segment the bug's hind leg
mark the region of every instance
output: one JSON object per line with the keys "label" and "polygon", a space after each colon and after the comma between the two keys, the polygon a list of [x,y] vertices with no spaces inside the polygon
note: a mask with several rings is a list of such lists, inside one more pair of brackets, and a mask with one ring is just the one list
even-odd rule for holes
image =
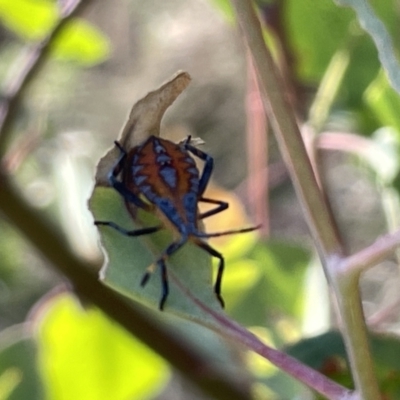
{"label": "bug's hind leg", "polygon": [[159,308],[162,312],[169,293],[169,287],[167,270],[165,262],[167,258],[177,251],[186,243],[187,239],[186,237],[182,237],[180,241],[174,242],[168,246],[156,263],[149,266],[144,274],[140,284],[143,288],[145,286],[150,278],[156,267],[160,267],[161,277],[162,295],[159,304]]}
{"label": "bug's hind leg", "polygon": [[221,293],[222,278],[224,270],[225,262],[223,255],[210,246],[206,243],[198,239],[194,240],[195,244],[207,252],[212,256],[219,259],[219,263],[216,280],[214,287],[214,291],[217,298],[223,309],[225,304],[223,299]]}

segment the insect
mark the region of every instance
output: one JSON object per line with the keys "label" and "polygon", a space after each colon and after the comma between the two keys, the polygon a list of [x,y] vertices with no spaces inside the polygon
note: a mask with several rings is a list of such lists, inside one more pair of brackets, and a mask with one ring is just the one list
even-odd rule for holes
{"label": "insect", "polygon": [[[208,253],[219,260],[214,291],[223,308],[224,304],[221,294],[221,285],[224,268],[224,256],[208,244],[204,239],[238,233],[250,232],[260,227],[253,227],[226,231],[218,233],[205,233],[199,230],[198,225],[199,220],[212,216],[228,208],[228,202],[206,198],[203,195],[211,176],[214,161],[212,157],[192,145],[190,135],[182,142],[177,144],[171,141],[154,136],[150,136],[146,141],[127,152],[118,141],[114,142],[120,153],[118,160],[109,173],[108,178],[110,185],[123,197],[126,202],[150,212],[158,211],[164,221],[162,225],[132,230],[128,230],[111,221],[95,221],[95,224],[108,226],[125,235],[133,237],[151,234],[170,226],[178,232],[179,239],[171,243],[161,254],[155,264],[148,267],[141,281],[142,288],[146,285],[155,267],[159,267],[161,272],[162,295],[159,304],[159,309],[163,310],[169,291],[168,278],[166,260],[181,248],[189,240]],[[198,206],[199,202],[215,204],[216,207],[203,213],[199,213]],[[196,156],[205,162],[201,175],[192,156]]]}

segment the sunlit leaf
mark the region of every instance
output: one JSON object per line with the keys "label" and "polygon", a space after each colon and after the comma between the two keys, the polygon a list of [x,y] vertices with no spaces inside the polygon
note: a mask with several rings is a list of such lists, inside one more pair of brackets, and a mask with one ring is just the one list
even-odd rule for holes
{"label": "sunlit leaf", "polygon": [[56,2],[47,0],[0,0],[0,19],[3,25],[10,30],[24,39],[35,40],[41,40],[46,36],[57,20],[59,14]]}
{"label": "sunlit leaf", "polygon": [[66,25],[56,37],[53,44],[53,50],[55,55],[61,58],[75,61],[86,66],[90,66],[102,62],[109,56],[110,50],[110,44],[108,38],[99,30],[89,23],[81,19],[74,19]]}
{"label": "sunlit leaf", "polygon": [[381,126],[390,126],[397,129],[400,133],[400,117],[399,113],[400,105],[400,96],[390,85],[384,72],[381,70],[365,92],[364,99],[372,112],[374,113]]}
{"label": "sunlit leaf", "polygon": [[50,303],[44,305],[37,315],[37,336],[39,351],[39,365],[47,392],[47,399],[56,400],[84,399],[101,400],[108,398],[115,400],[138,399],[148,398],[160,391],[165,384],[169,375],[168,368],[164,361],[120,327],[108,319],[97,309],[84,310],[75,299],[67,295],[62,295],[51,299]]}

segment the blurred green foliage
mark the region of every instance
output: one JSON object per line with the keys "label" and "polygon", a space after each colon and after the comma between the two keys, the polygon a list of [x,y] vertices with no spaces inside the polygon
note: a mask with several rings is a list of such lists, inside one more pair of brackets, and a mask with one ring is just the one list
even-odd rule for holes
{"label": "blurred green foliage", "polygon": [[[0,399],[102,399],[153,398],[163,389],[171,374],[168,364],[105,318],[99,311],[83,308],[73,297],[57,296],[47,301],[34,316],[34,333],[29,329],[4,330],[0,338]],[[398,94],[390,85],[377,57],[377,51],[370,37],[362,29],[352,9],[339,7],[331,0],[288,0],[284,2],[258,2],[261,16],[266,17],[273,7],[280,7],[281,37],[265,23],[266,36],[275,43],[284,38],[283,45],[290,54],[292,78],[305,89],[308,104],[312,104],[314,95],[334,56],[345,50],[350,58],[343,80],[337,82],[339,90],[324,126],[340,129],[345,126],[378,143],[375,135],[378,128],[391,128],[393,142],[386,152],[383,146],[375,165],[388,157],[399,159],[400,119]],[[301,339],[311,251],[304,245],[272,240],[255,243],[255,236],[227,243],[218,247],[226,256],[227,264],[223,289],[228,314],[241,323],[253,328],[274,346],[284,346],[290,340],[298,342],[287,348],[289,353],[346,385],[350,384],[342,341],[338,333],[331,332],[306,340]],[[171,240],[171,235],[162,234],[155,239],[156,250],[151,250],[148,242],[133,238],[127,238],[105,227],[103,239],[112,265],[106,274],[106,283],[133,299],[157,306],[160,294],[160,278],[157,271],[144,290],[138,285],[143,271],[152,261],[155,254]],[[21,44],[30,45],[45,38],[58,21],[59,15],[55,2],[40,0],[0,0],[0,20],[5,30]],[[1,323],[5,326],[23,319],[26,313],[27,294],[18,270],[31,263],[33,259],[10,226],[1,221],[0,242],[0,274],[3,292],[12,291],[15,295],[2,312]],[[94,66],[110,56],[110,44],[106,35],[87,21],[74,19],[55,37],[52,53],[64,61],[73,60],[78,66]],[[307,390],[269,366],[258,369],[248,360],[233,362],[211,331],[200,335],[193,325],[186,330],[173,319],[166,323],[211,353],[223,353],[223,363],[238,367],[246,364],[258,382],[268,387],[270,398],[286,399]],[[220,310],[212,290],[212,266],[210,257],[190,244],[170,262],[171,268],[193,293],[213,309]],[[382,390],[391,399],[399,398],[400,374],[397,357],[398,339],[373,336],[371,340]],[[125,226],[130,222],[116,194],[102,188],[92,205],[97,218],[118,222]],[[181,291],[172,283],[167,308],[189,319],[211,323],[205,315],[188,303]],[[394,40],[399,19],[394,0],[384,2],[375,0],[372,5]],[[228,0],[213,0],[230,22],[234,21],[232,9]],[[384,183],[399,192],[398,163],[394,162],[392,178]],[[337,115],[346,116],[338,122]],[[6,319],[7,312],[15,315]],[[232,376],[238,371],[232,368]]]}

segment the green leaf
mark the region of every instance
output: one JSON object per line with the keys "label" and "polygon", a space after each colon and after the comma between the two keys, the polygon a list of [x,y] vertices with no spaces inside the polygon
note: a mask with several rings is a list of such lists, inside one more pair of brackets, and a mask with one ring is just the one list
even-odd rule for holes
{"label": "green leaf", "polygon": [[[173,240],[171,233],[165,230],[154,234],[140,237],[128,237],[107,226],[99,226],[102,244],[107,254],[107,266],[103,268],[104,282],[116,290],[137,301],[158,308],[161,295],[161,277],[160,271],[156,269],[145,287],[141,287],[140,283],[147,267],[156,261],[165,249]],[[165,305],[165,309],[189,319],[212,322],[209,316],[200,309],[194,303],[176,284],[172,276],[176,277],[192,295],[215,310],[222,310],[213,291],[211,261],[210,255],[195,245],[189,242],[167,260],[167,267],[169,275],[170,292]],[[146,226],[158,225],[159,221],[145,212],[140,212],[139,216],[144,222],[141,226],[133,220],[126,207],[122,198],[113,188],[96,187],[90,202],[90,207],[96,221],[111,221],[127,229],[136,229]]]}
{"label": "green leaf", "polygon": [[234,15],[234,11],[231,2],[228,0],[212,0],[211,2],[215,4],[216,7],[220,10],[230,23],[233,23],[235,19]]}
{"label": "green leaf", "polygon": [[[285,2],[283,19],[285,19],[287,32],[291,44],[291,48],[295,54],[300,77],[306,81],[315,81],[320,79],[324,74],[327,67],[336,51],[346,43],[350,24],[353,16],[349,10],[338,9],[330,0],[320,0],[316,2],[312,0],[290,0]],[[312,23],[309,22],[312,17]]]}
{"label": "green leaf", "polygon": [[400,65],[396,56],[393,41],[383,21],[377,17],[375,11],[371,6],[367,0],[336,0],[337,3],[344,6],[352,7],[356,13],[358,21],[362,27],[371,37],[375,44],[382,67],[385,69],[392,86],[400,93]]}
{"label": "green leaf", "polygon": [[391,87],[383,70],[382,69],[369,86],[365,92],[364,99],[369,108],[375,115],[381,126],[390,126],[394,128],[400,133],[400,117],[399,113],[400,105],[400,98],[398,93]]}
{"label": "green leaf", "polygon": [[102,62],[107,59],[110,53],[110,44],[108,38],[99,30],[89,23],[81,19],[73,19],[64,27],[54,40],[53,47],[53,51],[56,56],[63,59],[73,60],[85,66],[90,66]]}
{"label": "green leaf", "polygon": [[[346,362],[346,353],[344,344],[340,333],[335,331],[331,331],[316,337],[303,340],[294,345],[287,348],[286,351],[291,355],[304,362],[311,367],[320,371],[339,382],[349,387],[351,386],[351,379]],[[389,399],[395,399],[400,397],[400,367],[398,355],[400,352],[400,342],[398,337],[390,336],[370,335],[370,342],[381,391]]]}
{"label": "green leaf", "polygon": [[168,368],[165,362],[159,357],[121,328],[109,320],[97,309],[84,310],[75,299],[67,295],[60,295],[50,301],[38,315],[37,327],[37,336],[39,351],[39,363],[47,393],[47,398],[53,400],[85,399],[90,400],[102,400],[109,398],[114,400],[143,399],[153,396],[159,392],[165,384],[169,376]]}
{"label": "green leaf", "polygon": [[57,6],[55,2],[47,0],[11,0],[0,0],[0,20],[4,26],[25,40],[33,40],[38,41],[43,39],[54,25],[59,17]]}
{"label": "green leaf", "polygon": [[36,345],[33,339],[27,337],[25,330],[23,326],[15,326],[2,332],[0,339],[0,400],[19,400],[23,399],[38,400],[43,400],[43,390],[42,385],[36,364]]}
{"label": "green leaf", "polygon": [[[265,325],[267,315],[280,315],[300,316],[303,308],[304,282],[305,273],[310,259],[310,254],[299,246],[275,242],[257,244],[247,255],[250,260],[240,261],[243,265],[242,270],[247,270],[247,275],[241,278],[245,290],[241,290],[240,284],[236,286],[239,292],[231,293],[227,287],[227,303],[230,304],[230,297],[236,296],[236,300],[233,304],[233,309],[229,311],[234,317],[246,325]],[[269,323],[273,329],[274,324],[272,318]]]}

